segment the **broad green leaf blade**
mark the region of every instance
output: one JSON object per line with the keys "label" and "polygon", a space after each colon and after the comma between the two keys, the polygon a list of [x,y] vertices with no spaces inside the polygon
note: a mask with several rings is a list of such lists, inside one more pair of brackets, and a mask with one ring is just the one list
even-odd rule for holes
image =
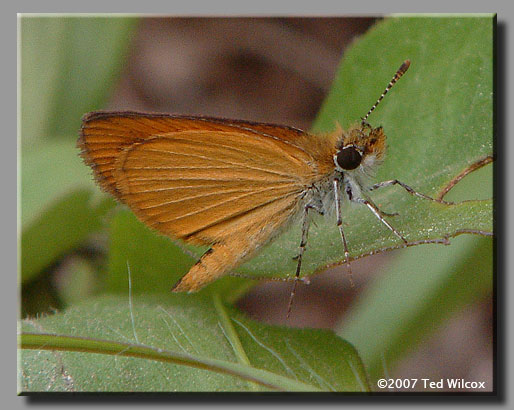
{"label": "broad green leaf blade", "polygon": [[76,142],[71,140],[67,141],[52,141],[42,144],[34,144],[21,151],[21,194],[20,199],[21,221],[21,227],[23,231],[32,224],[37,223],[46,210],[59,198],[64,196],[77,189],[87,189],[95,193],[100,198],[100,192],[94,182],[90,171],[85,165],[79,156],[79,151],[76,146]]}
{"label": "broad green leaf blade", "polygon": [[[367,391],[368,387],[362,365],[354,349],[331,332],[318,330],[295,330],[256,323],[231,310],[220,313],[211,300],[196,296],[173,295],[168,297],[134,298],[131,312],[128,297],[105,296],[74,307],[65,312],[37,320],[26,320],[22,322],[21,344],[28,349],[21,349],[19,383],[21,391],[257,391],[263,390],[344,391]],[[240,363],[234,350],[234,336],[245,352],[250,364]],[[223,314],[229,318],[229,324],[223,323]],[[232,334],[226,327],[232,325]]]}
{"label": "broad green leaf blade", "polygon": [[71,139],[75,139],[82,115],[86,112],[103,106],[112,84],[122,65],[136,20],[132,18],[92,17],[43,17],[23,16],[19,19],[21,39],[21,136],[24,146],[38,138],[68,135]]}
{"label": "broad green leaf blade", "polygon": [[[388,149],[385,162],[379,170],[375,182],[396,178],[419,191],[434,197],[459,174],[477,162],[492,155],[492,77],[492,53],[493,17],[487,16],[475,18],[418,18],[408,17],[390,18],[376,25],[346,53],[331,92],[322,108],[314,129],[320,131],[334,130],[336,120],[345,127],[360,120],[383,90],[400,64],[409,57],[412,66],[368,120],[374,126],[382,125],[388,138]],[[492,200],[470,201],[448,206],[413,197],[399,187],[388,187],[372,192],[370,196],[383,211],[400,214],[387,220],[413,244],[441,240],[465,231],[492,232]],[[353,259],[383,250],[403,246],[401,242],[364,207],[346,205],[343,210],[343,225]],[[335,223],[335,215],[316,219],[316,226],[312,226],[302,268],[305,275],[342,261],[343,257],[342,245]],[[298,224],[255,258],[241,267],[239,271],[249,274],[280,276],[294,275],[296,263],[291,259],[296,255],[301,236]]]}
{"label": "broad green leaf blade", "polygon": [[86,236],[101,228],[103,224],[102,219],[114,203],[109,199],[96,202],[91,200],[92,193],[86,190],[74,191],[58,200],[51,206],[33,223],[22,232],[21,241],[21,278],[24,283],[34,278],[39,272],[65,253],[73,249],[84,240]]}
{"label": "broad green leaf blade", "polygon": [[22,151],[21,162],[21,194],[20,198],[21,224],[21,271],[23,284],[33,278],[43,269],[51,264],[58,258],[78,245],[91,233],[102,228],[104,215],[114,204],[113,200],[102,195],[95,187],[89,171],[78,156],[78,152],[74,141],[55,141],[47,144],[36,144]]}
{"label": "broad green leaf blade", "polygon": [[169,294],[176,280],[186,273],[196,261],[192,256],[187,254],[177,245],[168,238],[158,234],[137,220],[133,213],[124,210],[119,212],[113,217],[110,229],[110,237],[108,271],[106,286],[106,291],[126,294],[128,283],[128,268],[131,272],[132,287],[134,294],[144,294],[162,292]]}

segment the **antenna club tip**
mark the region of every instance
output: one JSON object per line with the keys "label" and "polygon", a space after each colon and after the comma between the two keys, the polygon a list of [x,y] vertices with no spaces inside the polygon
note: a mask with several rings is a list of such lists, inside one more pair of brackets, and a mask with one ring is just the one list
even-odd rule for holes
{"label": "antenna club tip", "polygon": [[406,59],[402,64],[399,70],[399,71],[403,73],[406,72],[408,68],[409,68],[411,63],[410,59]]}

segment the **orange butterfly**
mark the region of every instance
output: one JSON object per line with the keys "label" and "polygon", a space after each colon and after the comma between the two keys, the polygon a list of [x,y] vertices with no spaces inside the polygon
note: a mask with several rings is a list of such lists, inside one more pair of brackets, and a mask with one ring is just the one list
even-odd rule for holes
{"label": "orange butterfly", "polygon": [[[337,220],[344,247],[345,260],[348,265],[348,248],[342,226],[340,204],[342,194],[352,201],[364,204],[398,237],[405,242],[404,237],[384,219],[383,214],[364,194],[364,176],[382,161],[385,151],[385,135],[381,127],[372,129],[365,120],[393,85],[405,72],[411,63],[407,60],[401,66],[381,96],[362,120],[361,124],[345,132],[340,130],[325,136],[313,135],[292,127],[235,120],[162,114],[151,114],[132,112],[93,112],[85,115],[78,142],[83,159],[93,169],[95,178],[102,188],[130,207],[140,220],[165,235],[196,245],[212,246],[173,288],[176,292],[197,290],[234,269],[280,232],[289,223],[301,217],[303,225],[294,286],[299,278],[309,225],[309,212],[326,213],[335,200]],[[413,194],[427,198],[394,179],[375,185],[371,189],[398,183]]]}

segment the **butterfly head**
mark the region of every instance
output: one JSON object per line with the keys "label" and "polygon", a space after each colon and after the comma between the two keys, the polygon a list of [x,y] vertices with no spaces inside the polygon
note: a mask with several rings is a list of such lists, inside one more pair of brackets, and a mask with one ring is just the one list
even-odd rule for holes
{"label": "butterfly head", "polygon": [[385,143],[386,137],[383,131],[382,127],[374,128],[367,126],[358,126],[353,128],[347,133],[343,135],[337,147],[337,150],[333,157],[335,166],[337,171],[344,172],[360,169],[361,167],[368,168],[382,161],[385,153]]}

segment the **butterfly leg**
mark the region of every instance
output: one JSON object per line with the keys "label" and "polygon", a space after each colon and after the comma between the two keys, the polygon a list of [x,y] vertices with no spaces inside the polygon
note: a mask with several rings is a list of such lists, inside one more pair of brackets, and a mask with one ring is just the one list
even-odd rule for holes
{"label": "butterfly leg", "polygon": [[400,239],[405,243],[407,243],[407,240],[390,224],[384,218],[383,214],[380,210],[374,203],[367,199],[357,198],[353,198],[352,200],[359,203],[366,205],[377,218],[390,230]]}
{"label": "butterfly leg", "polygon": [[345,263],[347,267],[351,286],[353,286],[353,281],[352,277],[353,275],[350,264],[349,257],[349,253],[346,239],[342,225],[343,225],[342,219],[341,206],[341,202],[339,193],[340,186],[339,188],[339,183],[340,183],[338,179],[334,179],[333,183],[334,185],[334,191],[336,210],[337,225],[341,236],[345,257]]}
{"label": "butterfly leg", "polygon": [[309,226],[310,226],[310,221],[308,212],[311,209],[317,210],[320,214],[323,214],[322,210],[316,206],[312,204],[307,204],[304,209],[302,228],[302,233],[301,240],[299,248],[299,253],[295,258],[297,261],[297,266],[293,286],[291,293],[290,298],[288,305],[286,319],[288,319],[290,315],[293,301],[296,290],[297,284],[300,279],[301,266],[302,262],[303,253],[304,253],[307,242]]}
{"label": "butterfly leg", "polygon": [[392,180],[385,181],[375,184],[370,187],[370,191],[373,190],[393,185],[398,185],[405,189],[409,193],[420,198],[437,202],[445,204],[453,204],[450,202],[433,198],[422,193],[416,191],[411,187],[396,179]]}

